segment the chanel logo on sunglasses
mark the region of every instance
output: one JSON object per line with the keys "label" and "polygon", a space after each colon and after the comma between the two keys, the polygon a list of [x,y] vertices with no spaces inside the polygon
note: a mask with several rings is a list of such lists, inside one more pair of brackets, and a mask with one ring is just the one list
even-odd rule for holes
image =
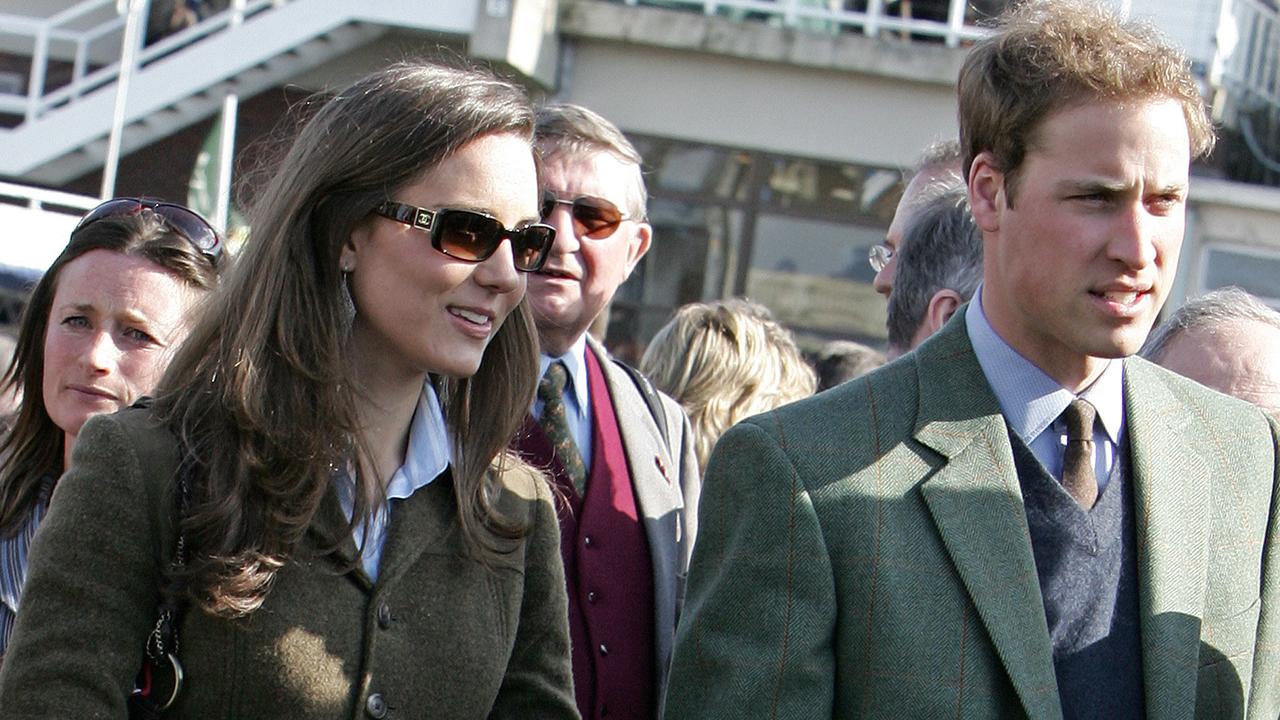
{"label": "chanel logo on sunglasses", "polygon": [[434,249],[453,258],[469,262],[481,262],[493,255],[504,240],[510,239],[515,268],[521,271],[530,272],[539,270],[545,262],[555,238],[555,229],[548,225],[534,224],[515,229],[507,229],[494,217],[475,211],[448,208],[433,210],[387,200],[374,208],[373,213],[386,218],[427,232]]}

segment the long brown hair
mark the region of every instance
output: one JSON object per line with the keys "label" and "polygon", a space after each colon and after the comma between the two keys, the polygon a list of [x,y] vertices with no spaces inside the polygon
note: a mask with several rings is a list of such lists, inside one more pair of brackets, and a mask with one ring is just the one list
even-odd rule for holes
{"label": "long brown hair", "polygon": [[44,343],[60,274],[65,266],[92,250],[105,250],[147,259],[192,287],[208,290],[216,284],[217,267],[189,241],[151,212],[144,211],[136,214],[96,220],[73,233],[67,245],[36,284],[22,315],[14,355],[1,381],[5,390],[21,394],[22,401],[0,445],[0,537],[10,537],[19,530],[37,502],[44,478],[57,478],[64,470],[65,433],[50,418],[43,399]]}
{"label": "long brown hair", "polygon": [[[353,312],[339,265],[341,247],[373,208],[475,138],[496,133],[517,133],[532,140],[533,112],[520,88],[480,70],[405,62],[370,75],[332,97],[309,100],[318,109],[301,130],[250,212],[252,233],[233,272],[162,378],[156,407],[161,418],[174,428],[197,467],[192,508],[183,525],[195,551],[186,569],[193,599],[212,613],[231,616],[249,613],[261,604],[275,571],[291,558],[334,482],[335,467],[357,467],[351,528],[369,518],[385,497],[382,480],[367,468],[356,409],[358,393],[346,344]],[[495,334],[475,375],[469,379],[439,380],[444,411],[457,445],[452,476],[459,525],[470,549],[489,559],[497,537],[520,537],[525,529],[504,519],[493,506],[494,463],[501,464],[504,450],[531,401],[537,377],[537,344],[529,314],[522,302]]]}

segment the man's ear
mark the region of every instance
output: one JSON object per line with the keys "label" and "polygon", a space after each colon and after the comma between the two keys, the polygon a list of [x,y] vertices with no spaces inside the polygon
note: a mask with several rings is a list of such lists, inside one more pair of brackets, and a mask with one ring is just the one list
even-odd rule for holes
{"label": "man's ear", "polygon": [[929,330],[930,335],[940,330],[964,302],[960,294],[950,288],[943,288],[934,293],[925,312],[924,324]]}
{"label": "man's ear", "polygon": [[1000,213],[1006,206],[1005,175],[994,163],[994,159],[991,151],[984,151],[976,156],[971,166],[968,181],[968,191],[972,213],[979,228],[985,232],[996,232],[1000,227]]}
{"label": "man's ear", "polygon": [[625,277],[629,277],[636,266],[650,248],[652,237],[652,226],[646,222],[637,222],[635,226],[635,231],[629,240],[626,273]]}

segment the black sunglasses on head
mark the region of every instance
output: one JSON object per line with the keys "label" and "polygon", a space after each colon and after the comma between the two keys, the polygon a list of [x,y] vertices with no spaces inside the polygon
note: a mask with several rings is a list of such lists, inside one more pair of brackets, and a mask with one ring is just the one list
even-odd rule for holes
{"label": "black sunglasses on head", "polygon": [[105,218],[132,216],[146,210],[159,217],[165,224],[188,240],[199,252],[207,257],[215,266],[223,251],[223,244],[220,237],[207,220],[194,211],[181,205],[138,198],[123,197],[105,201],[89,211],[79,222],[73,231],[72,235],[89,225]]}
{"label": "black sunglasses on head", "polygon": [[530,272],[540,270],[548,255],[555,238],[555,229],[545,224],[535,224],[512,230],[504,227],[497,219],[485,214],[469,210],[451,209],[430,210],[394,201],[384,201],[373,210],[375,214],[428,232],[433,248],[455,259],[471,262],[482,262],[494,254],[504,239],[510,238],[515,268],[520,271]]}
{"label": "black sunglasses on head", "polygon": [[572,199],[561,199],[549,191],[544,191],[541,215],[545,222],[557,205],[568,205],[576,234],[580,237],[592,239],[603,239],[612,235],[623,221],[635,219],[626,215],[615,205],[606,199],[590,196],[582,196]]}

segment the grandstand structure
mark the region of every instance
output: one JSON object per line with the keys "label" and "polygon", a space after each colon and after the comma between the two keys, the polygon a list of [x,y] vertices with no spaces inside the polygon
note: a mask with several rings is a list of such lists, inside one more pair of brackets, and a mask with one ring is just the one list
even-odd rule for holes
{"label": "grandstand structure", "polygon": [[[931,141],[955,136],[954,81],[968,45],[984,33],[983,23],[1005,5],[995,0],[346,0],[0,0],[0,213],[31,220],[15,239],[0,239],[0,265],[13,264],[14,248],[38,245],[55,254],[75,218],[103,194],[144,195],[190,204],[243,237],[243,206],[312,94],[334,89],[376,67],[406,57],[465,57],[490,64],[525,84],[533,96],[586,104],[617,122],[645,155],[655,247],[615,300],[609,331],[610,344],[643,344],[673,308],[686,302],[746,294],[767,305],[808,344],[839,337],[878,343],[884,338],[884,302],[872,291],[866,248],[880,241],[901,191],[901,171]],[[1280,219],[1280,74],[1278,12],[1269,0],[1184,0],[1123,0],[1122,11],[1151,15],[1188,49],[1222,128],[1223,142],[1214,157],[1194,169],[1188,232],[1172,303],[1221,284],[1238,284],[1280,307],[1280,239],[1272,230]]]}

